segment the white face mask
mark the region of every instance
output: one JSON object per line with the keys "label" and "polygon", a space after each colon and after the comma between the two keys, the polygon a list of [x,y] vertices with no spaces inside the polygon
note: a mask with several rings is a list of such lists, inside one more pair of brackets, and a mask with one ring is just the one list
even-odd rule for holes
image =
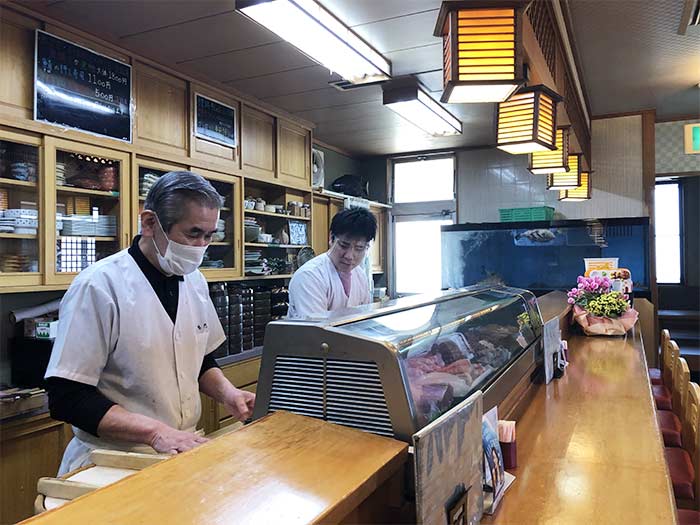
{"label": "white face mask", "polygon": [[193,272],[201,265],[203,258],[208,246],[191,246],[178,243],[169,239],[162,227],[159,220],[156,216],[159,227],[168,241],[168,245],[165,254],[161,255],[153,237],[153,242],[156,249],[156,253],[160,267],[166,274],[183,276]]}

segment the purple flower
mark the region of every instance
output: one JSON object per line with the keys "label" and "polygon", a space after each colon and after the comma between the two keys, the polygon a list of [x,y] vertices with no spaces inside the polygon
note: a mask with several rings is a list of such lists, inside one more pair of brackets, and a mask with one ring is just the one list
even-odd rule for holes
{"label": "purple flower", "polygon": [[569,297],[567,301],[568,303],[569,304],[573,304],[571,305],[575,304],[575,300],[574,299],[570,297],[570,299]]}

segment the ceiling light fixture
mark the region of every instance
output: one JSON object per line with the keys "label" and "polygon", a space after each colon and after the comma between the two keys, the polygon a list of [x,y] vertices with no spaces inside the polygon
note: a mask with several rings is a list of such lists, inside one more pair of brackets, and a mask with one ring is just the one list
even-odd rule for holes
{"label": "ceiling light fixture", "polygon": [[354,84],[358,84],[388,80],[391,76],[391,63],[333,15],[314,0],[236,0],[236,9],[253,20],[276,34],[322,65]]}
{"label": "ceiling light fixture", "polygon": [[383,104],[416,126],[433,136],[441,136],[458,135],[462,133],[462,123],[424,90],[414,78],[405,78],[383,84]]}
{"label": "ceiling light fixture", "polygon": [[522,63],[523,52],[522,35],[522,22],[523,2],[515,1],[502,3],[495,7],[482,1],[451,1],[442,2],[433,35],[443,38],[443,73],[444,91],[441,101],[447,103],[503,102],[524,83]]}
{"label": "ceiling light fixture", "polygon": [[581,172],[581,183],[577,188],[568,190],[561,190],[559,194],[559,201],[578,202],[591,199],[591,183],[590,172]]}
{"label": "ceiling light fixture", "polygon": [[568,158],[569,172],[560,172],[549,174],[547,176],[547,190],[568,190],[577,188],[581,183],[581,164],[580,160],[581,154],[571,154]]}
{"label": "ceiling light fixture", "polygon": [[539,152],[535,152],[530,155],[529,171],[533,174],[538,175],[569,171],[568,159],[569,143],[569,127],[562,127],[556,129],[556,151],[547,150]]}
{"label": "ceiling light fixture", "polygon": [[498,104],[498,128],[497,147],[512,154],[522,154],[556,149],[555,140],[556,111],[557,103],[563,99],[557,93],[543,85],[522,88],[506,101]]}

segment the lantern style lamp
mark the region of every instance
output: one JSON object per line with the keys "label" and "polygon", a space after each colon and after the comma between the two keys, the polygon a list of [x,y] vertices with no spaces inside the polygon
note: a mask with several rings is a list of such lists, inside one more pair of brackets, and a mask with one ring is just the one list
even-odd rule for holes
{"label": "lantern style lamp", "polygon": [[523,74],[522,13],[525,2],[515,0],[494,5],[484,0],[450,0],[442,2],[433,36],[443,37],[443,76],[444,90],[441,103],[469,103],[502,102],[524,83]]}
{"label": "lantern style lamp", "polygon": [[529,171],[534,175],[564,172],[569,171],[568,159],[569,151],[569,127],[562,127],[556,129],[556,150],[553,151],[547,150],[539,152],[535,152],[530,155]]}
{"label": "lantern style lamp", "polygon": [[580,158],[581,154],[570,154],[568,157],[569,172],[560,172],[549,174],[547,176],[547,190],[568,190],[577,188],[581,183],[581,167]]}
{"label": "lantern style lamp", "polygon": [[566,190],[561,190],[559,194],[559,201],[578,202],[591,199],[591,183],[590,172],[581,172],[581,183],[577,188]]}
{"label": "lantern style lamp", "polygon": [[552,90],[543,85],[537,85],[520,89],[506,101],[498,104],[498,128],[497,147],[512,154],[523,154],[541,151],[556,151],[555,132],[557,103],[563,99]]}

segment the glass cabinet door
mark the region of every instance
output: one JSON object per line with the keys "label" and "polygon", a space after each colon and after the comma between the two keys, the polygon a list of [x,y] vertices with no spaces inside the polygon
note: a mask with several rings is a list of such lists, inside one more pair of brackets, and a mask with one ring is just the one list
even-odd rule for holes
{"label": "glass cabinet door", "polygon": [[129,206],[129,154],[52,138],[46,138],[47,209],[55,209],[55,228],[48,228],[47,241],[47,283],[69,283],[76,274],[95,262],[114,254],[129,245],[130,237],[128,216]]}
{"label": "glass cabinet door", "polygon": [[224,202],[217,227],[217,231],[205,254],[204,260],[200,269],[209,280],[223,280],[242,276],[241,226],[242,222],[241,193],[241,181],[239,177],[222,174],[193,167],[192,171],[201,175],[209,181],[223,198]]}
{"label": "glass cabinet door", "polygon": [[40,269],[41,248],[39,222],[43,220],[39,195],[41,140],[32,136],[0,130],[0,287],[40,285],[42,280]]}
{"label": "glass cabinet door", "polygon": [[134,235],[141,233],[140,214],[143,210],[146,198],[151,187],[161,176],[170,171],[178,171],[187,170],[186,167],[168,164],[152,160],[135,157],[132,166],[132,173],[138,176],[138,183],[134,180],[135,184],[132,184],[132,217],[131,230]]}

